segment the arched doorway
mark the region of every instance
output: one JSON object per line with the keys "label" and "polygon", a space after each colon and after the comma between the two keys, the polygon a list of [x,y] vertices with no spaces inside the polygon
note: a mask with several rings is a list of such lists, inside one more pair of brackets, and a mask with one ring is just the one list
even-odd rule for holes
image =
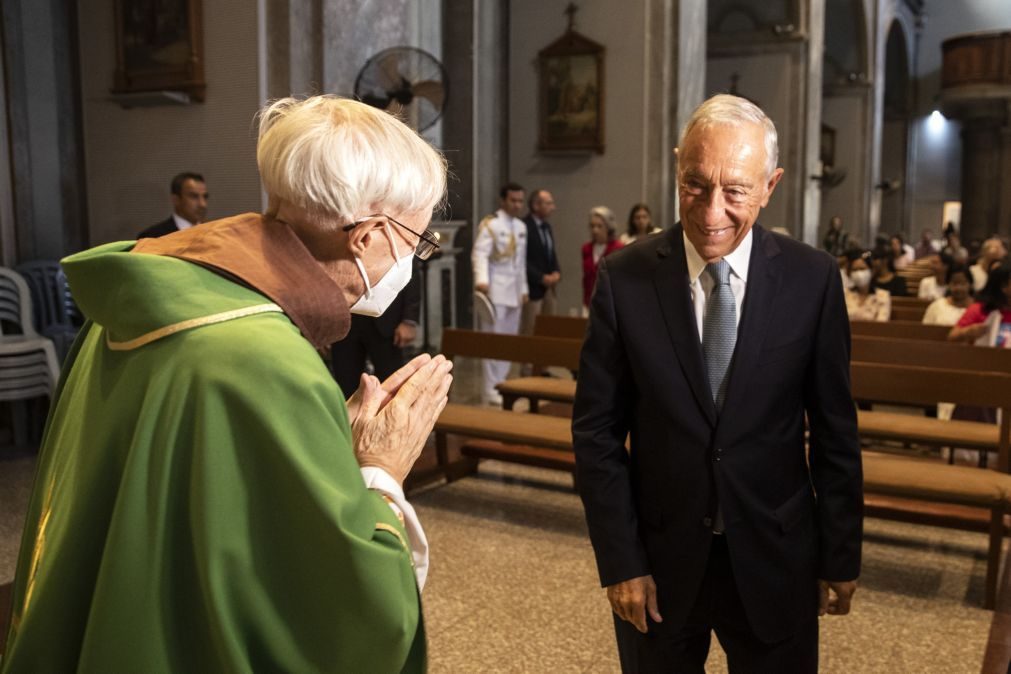
{"label": "arched doorway", "polygon": [[901,24],[894,20],[888,31],[885,53],[885,80],[880,172],[880,179],[876,187],[881,193],[879,236],[902,232],[907,238],[911,230],[907,215],[906,192],[909,122],[912,107],[911,84],[907,40]]}

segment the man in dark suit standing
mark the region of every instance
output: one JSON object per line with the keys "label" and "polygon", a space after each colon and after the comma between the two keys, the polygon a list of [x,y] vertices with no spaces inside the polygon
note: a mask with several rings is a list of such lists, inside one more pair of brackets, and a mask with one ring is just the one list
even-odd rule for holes
{"label": "man in dark suit standing", "polygon": [[416,337],[420,312],[421,294],[421,276],[417,260],[413,260],[414,265],[410,282],[381,316],[375,318],[354,313],[351,318],[351,327],[345,339],[331,346],[331,372],[346,398],[351,396],[359,387],[361,375],[365,370],[367,358],[372,362],[376,376],[383,381],[405,364],[404,350]]}
{"label": "man in dark suit standing", "polygon": [[[625,672],[703,671],[713,630],[726,652],[731,672],[815,672],[818,665],[818,615],[847,613],[859,573],[862,530],[862,474],[854,408],[849,385],[849,327],[836,261],[827,254],[754,225],[781,177],[774,125],[758,107],[737,96],[720,95],[705,101],[686,124],[677,150],[680,221],[672,230],[613,254],[601,263],[581,360],[573,423],[578,482],[601,580],[614,611],[620,660]],[[805,452],[805,418],[810,432],[809,452]]]}
{"label": "man in dark suit standing", "polygon": [[561,277],[552,229],[548,219],[555,210],[555,203],[550,192],[543,189],[536,189],[531,193],[528,204],[529,213],[523,220],[527,229],[527,245],[526,268],[529,290],[529,301],[523,306],[520,334],[532,334],[534,319],[540,313],[551,315],[555,313],[557,301],[555,288]]}
{"label": "man in dark suit standing", "polygon": [[137,238],[156,238],[192,227],[205,221],[209,196],[204,178],[201,174],[190,172],[184,172],[174,176],[170,184],[170,189],[173,212],[168,218],[144,230],[138,234]]}

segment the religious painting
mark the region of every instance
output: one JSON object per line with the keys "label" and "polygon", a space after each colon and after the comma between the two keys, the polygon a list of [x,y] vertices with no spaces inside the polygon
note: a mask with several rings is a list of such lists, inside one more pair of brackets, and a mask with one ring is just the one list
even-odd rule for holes
{"label": "religious painting", "polygon": [[115,0],[116,49],[117,65],[114,77],[113,93],[118,94],[165,90],[187,93],[192,99],[203,101],[206,86],[204,81],[201,9],[201,0]]}
{"label": "religious painting", "polygon": [[572,30],[570,25],[570,30],[539,53],[539,140],[538,149],[542,152],[573,151],[604,152],[604,47]]}

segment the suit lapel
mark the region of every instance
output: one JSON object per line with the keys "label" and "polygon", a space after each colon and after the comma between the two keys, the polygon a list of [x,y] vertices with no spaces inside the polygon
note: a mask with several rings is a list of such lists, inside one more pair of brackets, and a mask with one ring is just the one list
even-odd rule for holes
{"label": "suit lapel", "polygon": [[665,241],[656,249],[659,260],[655,270],[654,282],[662,314],[671,340],[685,376],[699,405],[711,425],[716,425],[716,411],[709,388],[688,281],[688,273],[681,225],[677,225],[665,234]]}
{"label": "suit lapel", "polygon": [[753,229],[754,242],[750,260],[746,291],[726,396],[723,409],[730,414],[741,403],[749,381],[753,373],[767,333],[775,299],[779,295],[780,269],[774,258],[781,252],[774,237],[756,224]]}

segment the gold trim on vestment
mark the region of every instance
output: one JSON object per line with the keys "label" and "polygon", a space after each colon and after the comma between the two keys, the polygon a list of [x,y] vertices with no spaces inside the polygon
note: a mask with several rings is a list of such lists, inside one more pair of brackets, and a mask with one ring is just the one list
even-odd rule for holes
{"label": "gold trim on vestment", "polygon": [[12,619],[13,627],[15,632],[20,623],[21,617],[26,613],[34,590],[37,572],[45,545],[46,532],[52,513],[51,509],[55,483],[55,479],[52,479],[48,487],[35,539],[23,603],[19,610],[14,611]]}
{"label": "gold trim on vestment", "polygon": [[[394,534],[405,549],[409,552],[411,552],[410,547],[406,542],[398,529],[392,525],[382,522],[377,522],[375,526],[376,530],[385,531]],[[412,563],[413,565],[413,558]]]}
{"label": "gold trim on vestment", "polygon": [[121,342],[113,341],[106,331],[106,342],[109,349],[116,351],[126,351],[138,348],[160,339],[185,330],[228,321],[253,315],[272,312],[283,313],[282,307],[274,303],[266,303],[191,319],[168,325],[145,334],[131,340]]}

